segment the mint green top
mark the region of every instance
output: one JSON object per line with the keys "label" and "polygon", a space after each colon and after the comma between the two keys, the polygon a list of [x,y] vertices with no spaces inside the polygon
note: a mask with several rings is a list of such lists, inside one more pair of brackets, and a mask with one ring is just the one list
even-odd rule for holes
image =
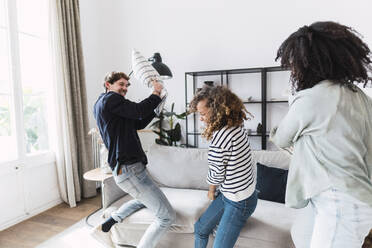
{"label": "mint green top", "polygon": [[328,80],[324,80],[310,89],[299,91],[292,101],[289,111],[280,124],[272,130],[271,139],[276,145],[282,148],[294,146],[293,154],[289,170],[286,194],[286,205],[290,207],[299,208],[305,207],[308,203],[310,198],[331,187],[335,187],[372,206],[372,99],[357,87],[355,93],[346,87],[335,84]]}

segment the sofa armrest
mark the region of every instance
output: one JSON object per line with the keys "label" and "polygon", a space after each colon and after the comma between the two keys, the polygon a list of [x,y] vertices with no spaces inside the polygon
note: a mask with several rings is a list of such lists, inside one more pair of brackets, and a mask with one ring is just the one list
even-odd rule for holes
{"label": "sofa armrest", "polygon": [[107,207],[108,207],[114,202],[126,195],[126,194],[128,194],[118,187],[114,179],[114,177],[108,177],[110,178],[106,178],[102,183],[102,207],[104,211]]}

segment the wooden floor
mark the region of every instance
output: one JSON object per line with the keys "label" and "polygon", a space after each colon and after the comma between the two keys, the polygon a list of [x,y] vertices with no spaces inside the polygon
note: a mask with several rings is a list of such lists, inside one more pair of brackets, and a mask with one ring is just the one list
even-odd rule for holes
{"label": "wooden floor", "polygon": [[0,232],[0,248],[27,248],[34,247],[38,245],[71,226],[101,206],[101,197],[99,193],[97,196],[89,199],[84,199],[74,208],[70,208],[67,204],[63,203],[27,220],[20,223]]}

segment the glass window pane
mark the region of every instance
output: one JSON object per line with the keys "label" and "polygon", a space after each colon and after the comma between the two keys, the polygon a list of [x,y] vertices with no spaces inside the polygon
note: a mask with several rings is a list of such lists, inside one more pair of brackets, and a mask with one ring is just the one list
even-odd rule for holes
{"label": "glass window pane", "polygon": [[0,93],[3,93],[10,94],[10,65],[9,53],[8,38],[8,34],[6,29],[0,29],[0,66],[1,70],[0,77]]}
{"label": "glass window pane", "polygon": [[[0,66],[1,70],[0,77],[0,162],[16,159],[17,155],[16,136],[14,130],[14,111],[11,104],[11,95],[10,72],[10,61],[9,56],[10,52],[8,42],[8,30],[4,28],[0,28]],[[1,0],[0,0],[0,5],[5,3]]]}
{"label": "glass window pane", "polygon": [[6,9],[6,0],[0,0],[0,28],[3,27],[7,27],[7,23],[6,18],[7,18]]}
{"label": "glass window pane", "polygon": [[50,79],[50,71],[49,48],[47,41],[36,37],[24,34],[19,34],[20,61],[21,67],[21,78],[23,93],[23,112],[26,150],[27,154],[48,150],[49,146],[48,137],[47,114],[47,95],[51,80]]}
{"label": "glass window pane", "polygon": [[48,42],[39,38],[25,34],[19,34],[19,44],[21,72],[21,77],[22,87],[25,89],[32,89],[33,93],[40,92],[45,92],[49,87],[51,82],[49,76],[50,72],[50,68],[49,49]]}
{"label": "glass window pane", "polygon": [[23,102],[24,110],[23,108],[24,116],[25,139],[26,145],[26,150],[27,154],[42,151],[48,150],[49,146],[48,137],[48,129],[46,117],[47,116],[46,103],[46,98],[45,94],[41,93],[34,93],[30,90],[24,90]]}
{"label": "glass window pane", "polygon": [[10,100],[11,102],[10,96],[0,93],[0,162],[2,162],[16,159],[17,155],[17,151],[16,140],[15,132],[12,131],[11,121],[11,117],[12,111],[10,107]]}
{"label": "glass window pane", "polygon": [[47,37],[48,31],[48,0],[17,0],[17,7],[18,25],[19,31],[30,34],[40,37]]}

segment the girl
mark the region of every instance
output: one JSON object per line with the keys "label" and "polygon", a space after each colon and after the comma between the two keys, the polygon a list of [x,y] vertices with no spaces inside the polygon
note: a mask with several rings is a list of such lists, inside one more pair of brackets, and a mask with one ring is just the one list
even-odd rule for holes
{"label": "girl", "polygon": [[289,111],[279,126],[272,131],[272,141],[277,145],[282,148],[294,145],[294,151],[289,172],[286,195],[286,205],[295,208],[304,208],[309,202],[315,211],[315,218],[310,248],[361,248],[364,238],[372,227],[372,100],[357,87],[355,83],[365,83],[369,81],[368,72],[371,68],[370,50],[351,28],[332,22],[318,22],[309,26],[305,26],[289,36],[281,45],[277,54],[277,59],[281,58],[281,65],[290,69],[292,85],[296,89],[297,93],[291,104]]}
{"label": "girl", "polygon": [[[202,90],[197,93],[190,104],[190,112],[199,112],[201,121],[207,125],[202,135],[208,140],[212,140],[209,147],[208,157],[209,171],[207,176],[207,180],[209,187],[208,198],[213,201],[208,208],[195,224],[195,248],[203,248],[207,246],[209,236],[212,232],[214,228],[218,226],[213,248],[232,248],[236,241],[242,228],[255,209],[257,204],[257,195],[255,191],[256,179],[254,166],[249,142],[247,133],[243,129],[243,121],[247,119],[246,115],[247,111],[239,98],[227,88],[221,86],[213,87],[205,86]],[[220,193],[215,191],[218,185]]]}

